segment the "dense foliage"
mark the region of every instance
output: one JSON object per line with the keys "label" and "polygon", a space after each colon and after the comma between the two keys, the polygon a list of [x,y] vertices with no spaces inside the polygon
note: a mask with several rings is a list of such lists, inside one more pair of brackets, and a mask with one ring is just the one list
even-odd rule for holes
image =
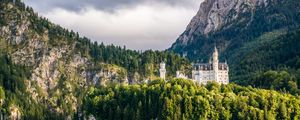
{"label": "dense foliage", "polygon": [[139,73],[140,77],[139,79],[142,80],[145,78],[151,79],[152,78],[159,75],[159,65],[162,61],[166,63],[167,74],[169,77],[173,77],[177,74],[176,73],[177,70],[181,70],[187,72],[190,68],[190,64],[188,60],[183,58],[176,54],[171,52],[164,52],[148,50],[143,52],[134,51],[132,50],[126,50],[125,46],[123,48],[112,45],[106,46],[102,43],[99,46],[97,42],[94,43],[87,46],[90,46],[89,51],[91,57],[93,58],[94,62],[101,62],[105,63],[114,64],[123,67],[127,70],[129,78],[133,78],[135,74],[135,73]]}
{"label": "dense foliage", "polygon": [[[279,31],[271,32],[264,35],[258,38],[254,41],[244,45],[240,50],[239,48],[239,53],[232,55],[236,59],[231,59],[234,64],[231,64],[231,78],[237,83],[242,85],[246,85],[250,83],[259,76],[264,76],[265,72],[270,70],[274,70],[279,72],[284,71],[291,76],[293,80],[287,80],[285,83],[292,81],[295,87],[299,89],[300,81],[300,65],[299,67],[300,59],[299,57],[300,53],[300,30],[290,32],[286,32],[281,30]],[[266,84],[270,84],[267,86],[274,86],[277,82],[268,82],[263,79],[257,79],[262,81],[260,82],[256,82],[255,86],[266,86]],[[282,89],[289,86],[285,84],[280,87]],[[283,78],[281,81],[285,81]],[[289,91],[291,89],[285,89]],[[260,85],[257,83],[262,83]],[[279,89],[278,87],[274,89]],[[295,93],[295,90],[292,91]]]}
{"label": "dense foliage", "polygon": [[289,92],[293,94],[300,94],[300,89],[298,89],[297,81],[296,80],[295,76],[292,75],[285,71],[279,71],[281,72],[273,71],[268,71],[264,73],[260,75],[259,75],[251,82],[249,83],[253,85],[253,86],[267,89],[271,89],[278,90],[284,92]]}
{"label": "dense foliage", "polygon": [[97,88],[91,87],[85,100],[84,109],[86,115],[92,115],[98,119],[122,119],[126,120],[141,119],[160,119],[175,120],[180,119],[184,120],[193,119],[191,120],[200,119],[224,119],[228,120],[233,119],[257,119],[261,120],[268,119],[300,119],[300,102],[299,97],[296,97],[289,94],[283,94],[269,90],[256,89],[251,87],[242,87],[234,84],[226,85],[219,85],[215,83],[211,83],[205,86],[199,86],[188,80],[177,79],[166,82],[160,80],[154,81],[146,85],[114,86]]}

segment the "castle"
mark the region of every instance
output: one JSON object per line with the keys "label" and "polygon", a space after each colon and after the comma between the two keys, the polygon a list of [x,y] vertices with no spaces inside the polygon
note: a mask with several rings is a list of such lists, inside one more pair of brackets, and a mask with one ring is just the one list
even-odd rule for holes
{"label": "castle", "polygon": [[[193,68],[191,78],[193,80],[197,83],[204,84],[208,84],[206,83],[214,81],[221,84],[228,84],[229,82],[229,77],[228,72],[229,74],[229,68],[226,62],[224,63],[219,63],[219,56],[217,48],[215,47],[213,55],[213,61],[208,63],[199,63],[193,64]],[[161,63],[160,66],[160,78],[165,79],[166,70],[165,67],[165,63]],[[178,71],[176,73],[176,77],[179,78],[188,78],[188,77]]]}

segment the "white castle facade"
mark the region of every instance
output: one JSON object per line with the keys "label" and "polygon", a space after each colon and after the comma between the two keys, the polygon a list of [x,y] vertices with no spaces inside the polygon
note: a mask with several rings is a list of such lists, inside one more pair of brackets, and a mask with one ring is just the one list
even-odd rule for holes
{"label": "white castle facade", "polygon": [[229,77],[228,72],[229,74],[229,68],[226,62],[224,63],[219,63],[219,61],[218,57],[219,57],[217,48],[215,46],[215,50],[213,54],[213,60],[208,63],[198,63],[193,65],[192,75],[192,79],[196,82],[203,84],[208,84],[206,83],[214,81],[221,84],[228,84],[229,82]]}
{"label": "white castle facade", "polygon": [[[216,82],[220,84],[228,84],[229,82],[229,77],[228,72],[229,74],[229,68],[227,63],[219,63],[219,57],[217,48],[215,47],[213,55],[213,60],[208,63],[199,63],[193,64],[193,68],[191,78],[193,80],[197,83],[203,84],[207,84],[209,82]],[[165,67],[165,63],[161,63],[160,66],[161,67],[160,72],[160,77],[163,79],[165,79],[166,70]],[[182,73],[178,71],[176,73],[176,77],[179,78],[189,78],[186,76]]]}

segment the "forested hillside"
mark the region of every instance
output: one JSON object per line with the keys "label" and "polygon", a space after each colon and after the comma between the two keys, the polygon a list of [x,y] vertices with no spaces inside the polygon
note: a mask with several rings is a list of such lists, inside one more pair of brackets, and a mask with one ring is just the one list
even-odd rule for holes
{"label": "forested hillside", "polygon": [[84,101],[84,110],[86,115],[92,115],[97,119],[104,119],[113,120],[111,119],[138,120],[142,119],[145,120],[155,119],[170,120],[174,120],[219,119],[225,120],[238,119],[244,120],[247,119],[272,120],[279,119],[283,120],[298,119],[300,118],[300,104],[299,95],[298,97],[283,93],[279,93],[275,91],[258,89],[250,87],[242,87],[234,84],[226,85],[219,85],[216,83],[211,83],[205,86],[197,85],[190,80],[174,79],[167,82],[159,80],[151,82],[150,84],[139,85],[121,86],[120,85],[97,88],[92,87],[88,91],[87,96]]}
{"label": "forested hillside", "polygon": [[74,114],[79,111],[86,89],[90,86],[104,86],[112,84],[137,84],[142,83],[147,80],[157,79],[159,64],[161,62],[166,62],[167,76],[172,78],[175,74],[176,70],[187,70],[190,66],[189,61],[172,52],[164,52],[148,50],[149,51],[139,51],[129,50],[123,47],[94,42],[85,37],[81,37],[78,33],[68,30],[50,22],[47,18],[40,17],[34,11],[19,0],[0,0],[0,64],[1,112],[0,117],[11,118],[38,119],[72,119]]}
{"label": "forested hillside", "polygon": [[[246,44],[241,48],[236,51],[232,52],[232,58],[228,60],[235,64],[231,65],[232,74],[231,75],[232,79],[236,82],[243,85],[249,85],[250,83],[257,82],[253,85],[257,86],[269,86],[269,88],[277,83],[284,83],[286,84],[276,88],[277,89],[282,89],[288,86],[287,82],[292,82],[297,85],[292,85],[296,88],[299,88],[300,82],[300,57],[299,59],[300,53],[300,29],[293,31],[280,30],[267,33],[263,35],[249,43]],[[262,76],[266,72],[270,70],[277,71],[284,71],[288,73],[291,79],[284,79],[280,77],[281,81],[273,82],[266,82],[266,80],[262,79],[257,80],[258,77]],[[277,78],[273,78],[274,81]]]}

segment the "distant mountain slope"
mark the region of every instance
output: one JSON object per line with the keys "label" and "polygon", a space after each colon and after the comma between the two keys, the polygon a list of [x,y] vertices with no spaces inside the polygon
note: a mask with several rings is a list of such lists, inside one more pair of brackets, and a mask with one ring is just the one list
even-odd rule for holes
{"label": "distant mountain slope", "polygon": [[228,60],[232,63],[231,67],[232,71],[232,79],[239,79],[238,83],[246,85],[251,83],[251,79],[264,72],[268,70],[286,70],[292,74],[296,75],[298,82],[298,87],[300,84],[300,75],[299,77],[300,69],[300,29],[289,32],[287,32],[284,30],[280,30],[266,33],[258,38],[246,44],[242,47],[230,53],[232,57]]}
{"label": "distant mountain slope", "polygon": [[[202,3],[199,11],[183,33],[172,46],[169,50],[174,51],[180,54],[187,54],[187,57],[194,61],[208,61],[208,57],[212,53],[214,44],[220,49],[221,60],[227,59],[231,69],[231,81],[246,84],[248,82],[244,79],[251,79],[256,72],[261,72],[268,69],[273,69],[284,66],[299,68],[299,67],[289,65],[286,61],[293,60],[292,56],[279,60],[278,57],[282,54],[299,56],[299,53],[293,51],[300,51],[297,47],[298,38],[295,36],[293,43],[285,43],[290,41],[289,35],[297,34],[299,33],[295,31],[299,28],[300,22],[300,0],[207,0]],[[271,52],[261,53],[260,51],[262,48],[269,49],[271,45],[276,46]],[[252,64],[248,64],[244,61],[251,61]],[[281,50],[289,48],[287,52]]]}

